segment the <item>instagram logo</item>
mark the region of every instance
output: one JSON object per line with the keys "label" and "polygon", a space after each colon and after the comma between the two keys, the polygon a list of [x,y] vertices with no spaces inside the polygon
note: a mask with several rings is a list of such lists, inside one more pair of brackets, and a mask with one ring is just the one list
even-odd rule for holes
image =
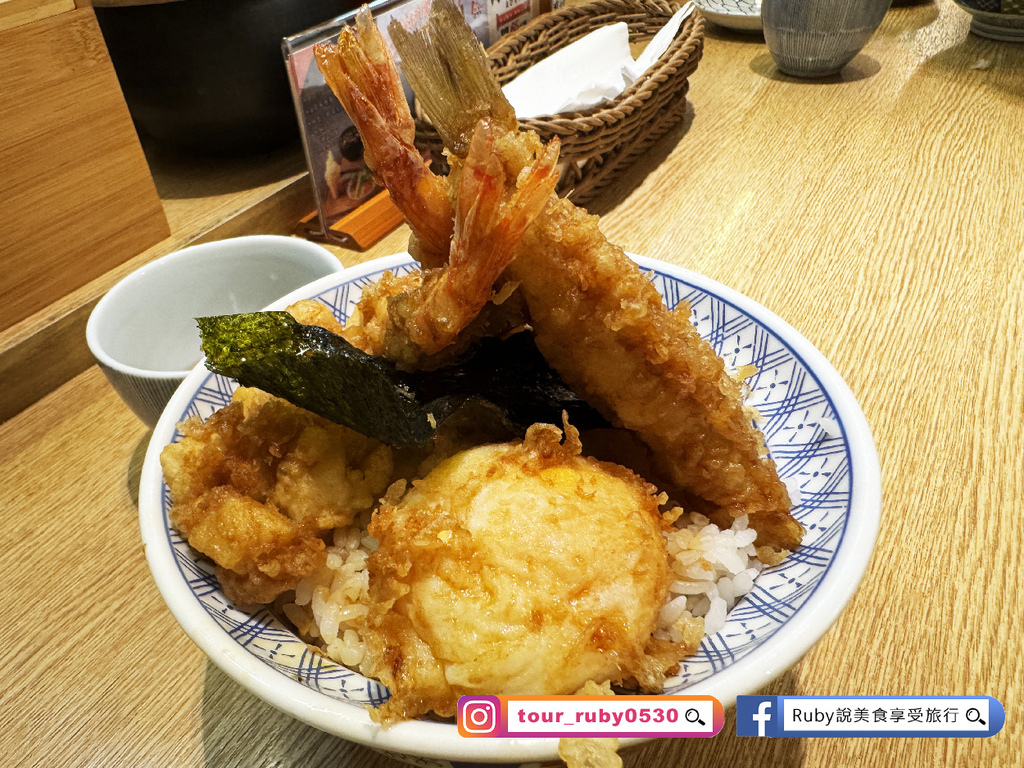
{"label": "instagram logo", "polygon": [[500,729],[500,700],[494,696],[462,696],[458,702],[457,717],[457,724],[460,734],[465,737],[482,737],[499,735]]}

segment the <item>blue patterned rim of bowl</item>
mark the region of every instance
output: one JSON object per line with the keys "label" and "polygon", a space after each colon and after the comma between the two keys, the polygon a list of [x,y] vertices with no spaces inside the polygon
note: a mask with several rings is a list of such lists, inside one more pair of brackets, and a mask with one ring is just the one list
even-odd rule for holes
{"label": "blue patterned rim of bowl", "polygon": [[[834,621],[862,578],[877,535],[881,495],[878,461],[866,420],[844,382],[820,353],[782,320],[748,298],[700,275],[651,259],[633,257],[648,274],[670,307],[687,300],[696,326],[730,366],[757,365],[748,402],[761,412],[767,444],[785,482],[797,490],[793,512],[807,530],[803,545],[780,565],[764,570],[751,592],[735,605],[722,632],[706,638],[699,649],[668,682],[665,693],[714,694],[728,708],[738,695],[759,689],[800,658]],[[259,696],[305,722],[372,747],[425,758],[446,757],[428,764],[449,765],[448,760],[520,761],[555,758],[556,744],[546,740],[516,740],[515,750],[495,739],[462,739],[453,725],[418,721],[382,729],[372,724],[362,707],[381,704],[389,694],[384,686],[313,652],[265,609],[254,614],[238,610],[225,599],[211,568],[169,524],[170,497],[158,465],[161,447],[182,437],[174,425],[191,415],[206,417],[229,402],[236,383],[199,367],[182,384],[154,432],[144,467],[140,497],[140,519],[147,555],[157,585],[181,626],[215,663]],[[389,269],[402,275],[416,265],[403,253],[328,276],[274,303],[280,309],[301,298],[317,298],[343,322],[352,310],[364,286]]]}

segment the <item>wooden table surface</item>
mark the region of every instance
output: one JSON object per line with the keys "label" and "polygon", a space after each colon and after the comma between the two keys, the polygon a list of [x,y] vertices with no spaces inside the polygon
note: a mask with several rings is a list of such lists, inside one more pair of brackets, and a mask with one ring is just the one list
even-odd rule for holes
{"label": "wooden table surface", "polygon": [[[692,111],[682,129],[661,142],[601,204],[606,234],[629,250],[687,266],[747,294],[791,323],[830,359],[855,393],[873,430],[883,474],[882,524],[875,554],[859,590],[830,632],[764,692],[778,694],[991,695],[1003,702],[1008,718],[1002,733],[990,739],[738,739],[730,715],[720,736],[709,740],[666,740],[626,757],[626,765],[752,765],[1007,766],[1019,764],[1022,638],[1021,634],[1024,351],[1024,47],[968,35],[969,17],[947,0],[891,9],[879,31],[841,76],[826,82],[798,82],[778,74],[762,40],[708,26],[705,55],[691,83]],[[247,693],[210,663],[176,625],[150,578],[140,542],[136,507],[139,472],[148,435],[94,366],[0,426],[0,607],[0,752],[8,765],[244,767],[392,766],[388,758],[300,724]],[[367,253],[337,252],[346,265],[404,248],[405,230],[399,230]]]}

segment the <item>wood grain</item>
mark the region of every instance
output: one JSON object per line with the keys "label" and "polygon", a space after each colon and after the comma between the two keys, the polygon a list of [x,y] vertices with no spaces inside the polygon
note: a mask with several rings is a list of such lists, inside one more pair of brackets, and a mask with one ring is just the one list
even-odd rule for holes
{"label": "wood grain", "polygon": [[0,0],[0,31],[9,29],[72,10],[76,7],[75,0]]}
{"label": "wood grain", "polygon": [[7,328],[163,239],[170,231],[92,9],[78,9],[51,16],[0,32],[0,169],[0,218],[4,223],[4,236],[0,241],[0,258],[6,275],[0,289],[0,329]]}
{"label": "wood grain", "polygon": [[389,193],[385,190],[378,193],[355,209],[332,224],[329,229],[342,245],[360,250],[364,250],[375,244],[383,237],[404,222],[404,217],[392,201]]}
{"label": "wood grain", "polygon": [[270,234],[290,234],[299,218],[315,206],[300,147],[293,146],[263,157],[257,163],[249,159],[191,159],[169,154],[155,145],[146,149],[161,195],[164,212],[172,230],[170,236],[63,296],[0,334],[0,422],[14,415],[81,372],[94,362],[85,341],[85,326],[91,311],[101,296],[126,275],[158,257],[191,244],[258,232]]}
{"label": "wood grain", "polygon": [[[773,694],[992,695],[1008,712],[1004,730],[989,739],[737,739],[731,713],[721,734],[710,740],[664,740],[625,756],[626,766],[992,766],[1018,766],[1022,730],[1022,527],[1019,502],[1024,496],[1024,345],[1024,179],[1019,139],[1024,133],[1024,48],[968,36],[968,17],[947,0],[893,9],[859,58],[833,82],[798,82],[776,74],[762,40],[712,29],[689,95],[693,108],[684,129],[661,142],[604,201],[603,229],[628,249],[697,270],[759,300],[806,335],[837,367],[857,397],[873,431],[883,473],[883,513],[876,551],[859,590],[836,623],[801,661],[764,690]],[[186,639],[163,604],[146,569],[136,519],[137,477],[147,433],[93,367],[0,426],[0,571],[4,578],[0,648],[2,682],[0,748],[17,766],[146,766],[281,768],[347,765],[398,768],[389,758],[298,724],[232,683]],[[365,253],[341,252],[345,264],[401,249],[401,230]]]}

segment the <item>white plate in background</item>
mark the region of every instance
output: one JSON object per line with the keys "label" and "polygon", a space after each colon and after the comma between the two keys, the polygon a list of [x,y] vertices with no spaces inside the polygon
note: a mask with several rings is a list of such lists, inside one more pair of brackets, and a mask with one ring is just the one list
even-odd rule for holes
{"label": "white plate in background", "polygon": [[714,23],[727,28],[744,31],[762,31],[761,14],[761,3],[757,0],[692,0],[704,17]]}

